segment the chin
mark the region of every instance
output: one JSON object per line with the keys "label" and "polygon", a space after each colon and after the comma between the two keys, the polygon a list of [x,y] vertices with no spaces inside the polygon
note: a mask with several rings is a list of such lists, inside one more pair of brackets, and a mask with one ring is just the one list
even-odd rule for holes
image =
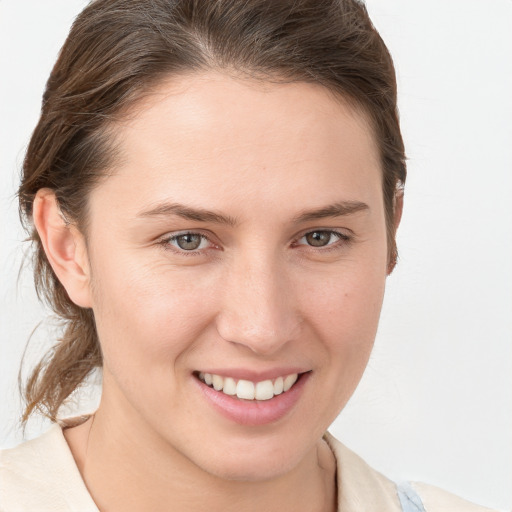
{"label": "chin", "polygon": [[211,445],[189,456],[189,460],[205,472],[223,480],[253,482],[260,482],[278,478],[290,472],[299,465],[305,454],[304,448],[287,446],[283,440],[277,447],[271,443],[267,443],[256,437],[249,442],[241,443],[229,443],[227,447],[218,443],[212,451]]}
{"label": "chin", "polygon": [[268,480],[274,480],[292,471],[299,461],[276,457],[266,458],[251,456],[231,456],[226,456],[220,463],[213,464],[211,468],[202,468],[219,479],[244,482],[262,482]]}

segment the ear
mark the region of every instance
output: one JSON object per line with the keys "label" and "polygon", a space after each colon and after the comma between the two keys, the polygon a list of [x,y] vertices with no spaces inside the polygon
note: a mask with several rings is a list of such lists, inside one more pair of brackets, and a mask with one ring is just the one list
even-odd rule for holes
{"label": "ear", "polygon": [[[393,236],[393,241],[397,240],[396,239],[396,234],[402,217],[404,200],[404,192],[402,188],[401,188],[396,191],[394,201]],[[387,274],[390,275],[394,269],[396,265],[397,261],[397,253],[396,242],[393,242],[392,254],[390,254],[388,265]]]}
{"label": "ear", "polygon": [[66,290],[70,298],[76,305],[86,308],[92,307],[90,279],[90,271],[85,241],[83,236],[74,225],[68,223],[63,216],[58,204],[54,191],[45,187],[37,192],[33,205],[33,221],[42,243],[45,253],[50,264],[57,277]]}
{"label": "ear", "polygon": [[394,226],[395,234],[398,229],[402,216],[403,211],[404,197],[404,192],[403,188],[399,188],[396,192],[394,202]]}

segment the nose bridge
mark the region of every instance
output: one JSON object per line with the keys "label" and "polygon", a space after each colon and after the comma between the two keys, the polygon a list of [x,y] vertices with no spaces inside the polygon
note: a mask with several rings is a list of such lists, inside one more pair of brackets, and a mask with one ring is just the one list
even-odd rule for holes
{"label": "nose bridge", "polygon": [[276,351],[283,345],[298,335],[300,320],[294,304],[293,295],[283,263],[277,258],[260,254],[253,254],[252,256],[241,258],[231,267],[225,284],[223,301],[217,324],[218,331],[222,338],[228,341],[246,346],[256,353],[263,354],[270,354]]}

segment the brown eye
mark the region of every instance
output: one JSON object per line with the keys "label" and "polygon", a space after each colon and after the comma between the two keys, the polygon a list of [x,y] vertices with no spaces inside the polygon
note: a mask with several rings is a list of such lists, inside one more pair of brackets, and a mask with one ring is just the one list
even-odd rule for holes
{"label": "brown eye", "polygon": [[328,231],[316,231],[308,233],[304,237],[304,238],[308,245],[315,247],[322,247],[327,245],[332,242],[333,235],[337,235],[335,233]]}
{"label": "brown eye", "polygon": [[172,238],[171,241],[172,243],[174,241],[177,246],[181,249],[187,251],[192,251],[197,249],[200,247],[204,237],[198,234],[192,233],[186,233]]}

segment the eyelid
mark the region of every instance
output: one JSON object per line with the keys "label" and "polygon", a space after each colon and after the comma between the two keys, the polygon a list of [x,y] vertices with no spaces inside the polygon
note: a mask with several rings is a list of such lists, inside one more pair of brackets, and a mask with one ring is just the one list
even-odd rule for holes
{"label": "eyelid", "polygon": [[[213,236],[199,229],[184,230],[176,231],[167,233],[157,240],[157,244],[162,246],[166,250],[170,250],[180,255],[190,256],[202,254],[205,251],[213,248],[218,249],[222,249],[221,245],[212,240]],[[350,229],[346,228],[342,230],[335,228],[315,228],[302,231],[294,238],[291,245],[296,247],[299,246],[307,247],[309,249],[319,251],[339,248],[340,245],[345,245],[351,243],[354,238],[354,234]],[[210,246],[206,248],[187,251],[174,246],[168,242],[175,240],[179,237],[187,234],[198,235],[209,242]],[[299,244],[298,242],[307,235],[316,232],[324,232],[333,234],[338,237],[338,241],[324,246],[317,247],[306,244]]]}
{"label": "eyelid", "polygon": [[[324,250],[333,249],[340,245],[338,242],[342,242],[342,245],[347,244],[353,241],[354,236],[351,230],[347,229],[346,230],[342,230],[334,228],[314,228],[302,232],[294,238],[293,245],[298,246],[303,246],[315,250]],[[309,234],[315,233],[316,232],[329,233],[334,235],[338,237],[337,242],[331,243],[325,246],[320,246],[316,247],[308,244],[299,244],[298,242],[303,238]],[[345,232],[349,231],[350,233]]]}
{"label": "eyelid", "polygon": [[[220,249],[219,245],[212,240],[212,236],[204,233],[203,231],[197,229],[181,230],[179,230],[181,231],[170,232],[161,237],[157,240],[157,244],[162,246],[165,250],[169,250],[181,255],[197,255],[209,249],[213,248]],[[175,240],[181,236],[187,235],[187,234],[200,236],[203,239],[209,241],[210,246],[206,248],[191,250],[184,250],[171,244],[170,241]]]}

